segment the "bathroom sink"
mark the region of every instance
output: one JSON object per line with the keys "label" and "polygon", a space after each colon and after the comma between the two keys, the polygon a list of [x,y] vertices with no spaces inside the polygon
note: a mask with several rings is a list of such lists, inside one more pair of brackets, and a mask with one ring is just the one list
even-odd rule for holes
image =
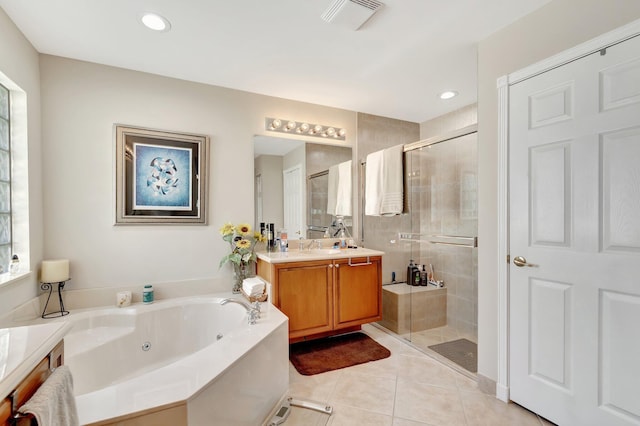
{"label": "bathroom sink", "polygon": [[344,251],[340,250],[342,249],[334,248],[324,248],[320,249],[314,249],[310,250],[311,253],[320,254],[338,254]]}

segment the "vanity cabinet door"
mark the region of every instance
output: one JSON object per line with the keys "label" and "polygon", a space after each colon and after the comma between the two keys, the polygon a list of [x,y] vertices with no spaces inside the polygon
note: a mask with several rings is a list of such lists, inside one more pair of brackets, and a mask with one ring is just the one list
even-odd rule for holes
{"label": "vanity cabinet door", "polygon": [[0,403],[0,425],[10,425],[11,423],[11,400],[8,398],[4,398]]}
{"label": "vanity cabinet door", "polygon": [[349,259],[335,260],[335,274],[334,298],[335,311],[334,328],[342,328],[380,320],[382,312],[381,263],[381,257],[374,257],[369,259],[365,258],[352,258],[349,266]]}
{"label": "vanity cabinet door", "polygon": [[274,304],[289,318],[289,337],[294,338],[329,331],[333,329],[333,298],[332,279],[333,263],[329,261],[318,261],[316,262],[302,262],[277,265],[275,269],[275,278],[272,283],[275,296]]}

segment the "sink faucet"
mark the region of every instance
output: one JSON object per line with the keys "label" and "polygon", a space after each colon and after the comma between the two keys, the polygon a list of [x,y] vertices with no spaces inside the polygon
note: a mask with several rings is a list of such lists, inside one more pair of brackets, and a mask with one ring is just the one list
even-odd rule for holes
{"label": "sink faucet", "polygon": [[250,325],[254,325],[260,317],[260,307],[259,302],[256,302],[252,305],[244,301],[238,299],[232,298],[226,298],[219,301],[220,305],[225,305],[228,303],[234,303],[242,305],[247,311],[248,315],[248,322]]}

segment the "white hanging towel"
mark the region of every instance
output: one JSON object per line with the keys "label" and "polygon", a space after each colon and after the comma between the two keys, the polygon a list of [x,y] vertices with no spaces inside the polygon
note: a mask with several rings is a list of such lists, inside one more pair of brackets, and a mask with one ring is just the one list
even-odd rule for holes
{"label": "white hanging towel", "polygon": [[338,179],[336,203],[335,214],[337,216],[352,216],[352,161],[351,160],[338,164]]}
{"label": "white hanging towel", "polygon": [[328,180],[327,203],[327,214],[332,215],[336,215],[336,208],[338,197],[339,171],[338,165],[335,165],[328,168]]}
{"label": "white hanging towel", "polygon": [[73,382],[70,370],[64,365],[57,368],[24,405],[18,409],[20,413],[27,414],[33,414],[36,418],[38,425],[49,426],[79,426],[77,411],[73,389]]}
{"label": "white hanging towel", "polygon": [[380,215],[386,216],[402,214],[403,210],[403,159],[404,145],[398,145],[383,150],[382,185],[382,197],[380,209]]}
{"label": "white hanging towel", "polygon": [[378,216],[380,215],[382,200],[382,184],[383,162],[383,151],[376,151],[366,156],[365,189],[365,215]]}

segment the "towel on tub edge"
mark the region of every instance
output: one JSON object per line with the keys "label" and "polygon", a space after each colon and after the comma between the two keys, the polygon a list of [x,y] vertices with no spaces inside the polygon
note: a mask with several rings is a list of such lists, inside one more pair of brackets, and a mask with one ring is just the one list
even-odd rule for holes
{"label": "towel on tub edge", "polygon": [[19,410],[22,414],[31,414],[35,416],[39,426],[79,426],[77,411],[73,390],[73,381],[70,370],[64,365],[57,368],[35,393]]}
{"label": "towel on tub edge", "polygon": [[256,277],[247,278],[243,280],[242,288],[245,293],[250,296],[259,296],[263,294],[265,287],[265,282],[260,278],[256,276]]}

